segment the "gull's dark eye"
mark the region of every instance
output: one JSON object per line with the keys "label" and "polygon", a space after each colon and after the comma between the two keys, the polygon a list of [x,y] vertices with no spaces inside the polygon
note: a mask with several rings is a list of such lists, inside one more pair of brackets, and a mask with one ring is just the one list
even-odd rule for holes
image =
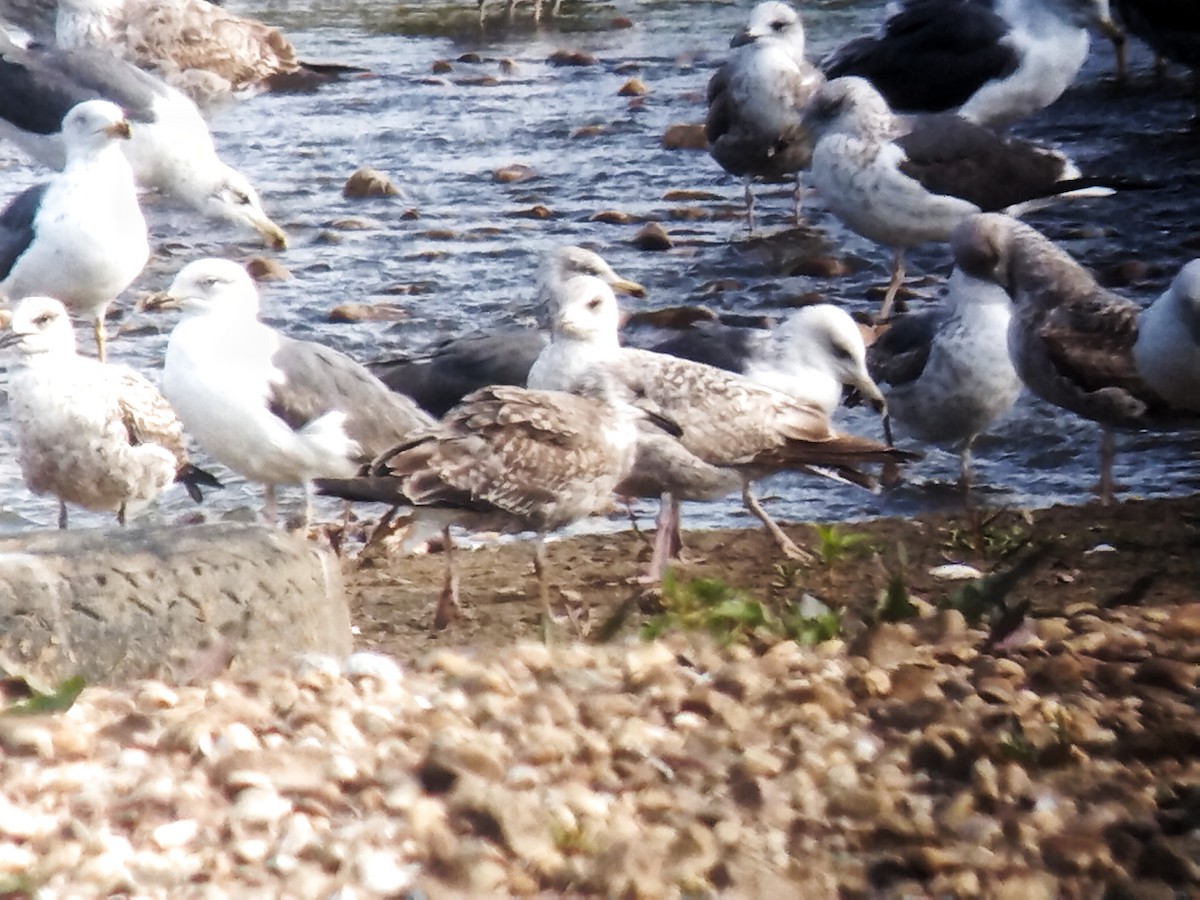
{"label": "gull's dark eye", "polygon": [[51,313],[47,312],[39,315],[34,319],[34,324],[41,329],[48,325],[54,320],[54,316]]}
{"label": "gull's dark eye", "polygon": [[784,20],[780,19],[772,22],[770,26],[773,31],[780,32],[786,29],[788,23]]}
{"label": "gull's dark eye", "polygon": [[249,195],[240,191],[234,191],[234,198],[237,204],[242,205],[248,205],[251,201]]}
{"label": "gull's dark eye", "polygon": [[843,346],[837,345],[833,345],[834,356],[840,360],[850,360],[854,357],[849,349]]}
{"label": "gull's dark eye", "polygon": [[603,306],[603,301],[601,297],[595,296],[588,301],[587,308],[592,311],[597,311]]}

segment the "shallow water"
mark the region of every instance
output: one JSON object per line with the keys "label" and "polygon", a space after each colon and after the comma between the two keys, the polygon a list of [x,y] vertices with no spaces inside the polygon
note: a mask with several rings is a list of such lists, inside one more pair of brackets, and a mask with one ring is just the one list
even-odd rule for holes
{"label": "shallow water", "polygon": [[[294,336],[320,339],[364,360],[420,349],[440,334],[529,319],[530,280],[544,250],[565,243],[584,243],[651,290],[647,306],[695,302],[726,310],[778,313],[813,293],[853,309],[875,309],[865,290],[887,279],[887,253],[848,232],[822,211],[818,198],[805,202],[809,227],[793,231],[787,186],[758,187],[759,239],[749,240],[741,219],[742,185],[701,152],[663,150],[660,137],[671,122],[702,122],[705,83],[753,2],[567,3],[562,18],[534,31],[523,8],[512,29],[503,25],[502,3],[492,0],[490,27],[480,33],[472,0],[462,0],[453,34],[413,36],[387,32],[405,8],[429,11],[430,5],[237,3],[230,6],[283,27],[306,57],[368,66],[378,77],[346,80],[313,94],[251,97],[213,111],[211,125],[224,157],[253,178],[269,210],[292,236],[292,247],[278,257],[294,278],[263,287],[265,317]],[[1197,135],[1187,128],[1192,109],[1179,84],[1155,85],[1144,52],[1134,54],[1139,79],[1125,92],[1110,85],[1111,50],[1094,40],[1092,56],[1072,93],[1017,132],[1068,147],[1083,169],[1163,177],[1164,189],[1059,207],[1028,219],[1104,273],[1131,259],[1145,263],[1125,293],[1148,303],[1199,246],[1193,222],[1200,172]],[[1023,397],[1014,413],[976,446],[980,499],[999,507],[1085,501],[1096,476],[1097,428]],[[131,312],[133,296],[163,287],[189,259],[216,254],[241,259],[266,252],[235,232],[150,201],[155,260],[119,305],[121,336],[112,343],[112,355],[156,376],[172,318]],[[902,487],[879,495],[809,479],[781,476],[763,486],[771,511],[788,520],[843,519],[954,506],[957,457],[934,448]],[[1193,492],[1195,436],[1122,435],[1116,474],[1135,495],[1160,496]],[[881,1],[804,3],[811,55],[819,55],[879,20]],[[57,504],[26,492],[11,452],[0,459],[0,531],[54,523]],[[341,184],[360,165],[381,169],[403,189],[400,199],[347,201]],[[259,503],[257,490],[222,472],[229,485],[201,508],[209,518],[250,516]],[[408,318],[392,323],[329,324],[327,312],[340,303],[399,304]],[[43,175],[19,160],[14,149],[0,146],[0,195],[8,197]],[[694,505],[685,512],[689,527],[745,524],[739,501]],[[840,278],[789,276],[796,260],[816,252],[844,259],[852,273]],[[928,274],[930,294],[949,271],[948,250],[934,246],[910,255],[910,275]],[[648,220],[662,221],[676,244],[666,253],[639,252],[629,239]],[[600,58],[597,66],[556,69],[546,58],[558,48],[583,48]],[[494,181],[493,170],[515,162],[533,167],[536,178],[511,185]],[[193,508],[181,490],[165,496],[159,515],[171,522]],[[879,424],[864,412],[850,412],[842,423],[849,430],[879,436]],[[636,74],[651,90],[638,102],[617,95],[621,85]],[[710,190],[722,200],[670,201],[664,196],[673,190]],[[431,64],[478,52],[481,63],[453,62],[453,72],[434,77]],[[617,226],[591,220],[603,209],[627,212],[635,221]],[[109,518],[76,511],[71,522],[100,524]],[[635,27],[615,30],[608,24],[618,12],[632,19]],[[538,204],[553,212],[546,220],[524,215]],[[599,136],[573,136],[582,126],[604,126]],[[0,445],[12,446],[6,422],[0,417]]]}

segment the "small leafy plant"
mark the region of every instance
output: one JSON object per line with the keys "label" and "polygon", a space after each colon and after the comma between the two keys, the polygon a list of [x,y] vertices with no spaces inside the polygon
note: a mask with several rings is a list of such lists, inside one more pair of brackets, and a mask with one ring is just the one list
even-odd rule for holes
{"label": "small leafy plant", "polygon": [[870,538],[869,534],[858,532],[845,532],[836,524],[823,525],[819,524],[814,526],[818,536],[817,556],[826,568],[831,568],[841,561],[852,555],[870,551],[871,547],[867,542]]}

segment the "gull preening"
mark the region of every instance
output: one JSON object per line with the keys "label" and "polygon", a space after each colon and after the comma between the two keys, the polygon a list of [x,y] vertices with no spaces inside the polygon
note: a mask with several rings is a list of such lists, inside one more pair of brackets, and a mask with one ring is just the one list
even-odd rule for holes
{"label": "gull preening", "polygon": [[288,338],[258,320],[259,296],[249,273],[233,261],[207,258],[190,263],[177,274],[166,294],[154,298],[147,307],[181,309],[183,316],[170,335],[164,366],[163,392],[189,431],[208,455],[247,478],[265,484],[265,519],[276,521],[276,485],[304,485],[306,497],[303,523],[311,519],[310,484],[317,477],[347,477],[408,434],[433,422],[409,399],[393,392],[354,360],[321,344]]}
{"label": "gull preening", "polygon": [[904,251],[926,242],[948,241],[955,226],[968,216],[984,211],[1004,211],[1016,215],[1063,197],[1081,197],[1111,194],[1117,179],[1085,178],[1063,153],[1028,142],[1002,136],[955,115],[914,116],[903,120],[894,115],[879,92],[864,78],[846,77],[827,82],[811,103],[805,118],[817,136],[811,171],[814,183],[829,210],[854,232],[893,249],[892,272],[879,318],[887,319],[904,276]]}
{"label": "gull preening", "polygon": [[1012,299],[1015,308],[1007,337],[1010,356],[1024,384],[1046,401],[1097,422],[1102,426],[1100,498],[1110,503],[1114,491],[1112,427],[1163,429],[1200,426],[1200,405],[1184,386],[1198,383],[1195,318],[1200,275],[1195,262],[1185,266],[1170,289],[1147,309],[1106,289],[1067,254],[1034,229],[1007,216],[993,214],[970,217],[955,232],[953,244],[956,264],[967,274],[1000,285]]}
{"label": "gull preening", "polygon": [[52,168],[61,169],[66,161],[61,123],[75,104],[92,99],[106,99],[122,107],[131,123],[130,139],[121,145],[139,186],[158,190],[212,219],[223,220],[258,233],[267,245],[279,250],[287,246],[286,234],[267,214],[250,179],[220,159],[207,125],[193,101],[160,80],[105,50],[87,49],[68,51],[38,46],[25,49],[16,46],[0,30],[0,135],[9,138],[32,158]]}
{"label": "gull preening", "polygon": [[530,531],[535,532],[535,565],[543,614],[550,619],[550,595],[544,547],[544,535],[593,514],[607,512],[613,507],[614,491],[633,465],[642,410],[631,405],[619,385],[602,375],[581,379],[574,394],[509,386],[488,387],[472,393],[433,426],[378,456],[365,477],[318,480],[318,492],[347,499],[414,506],[417,518],[434,521],[443,529],[446,555],[445,581],[435,616],[435,627],[443,627],[459,614],[459,588],[451,525],[477,530]]}
{"label": "gull preening", "polygon": [[66,156],[63,172],[20,193],[0,214],[0,296],[16,299],[37,294],[59,298],[73,313],[91,318],[99,357],[104,361],[106,340],[104,318],[108,305],[136,279],[149,259],[147,228],[139,204],[131,168],[117,144],[130,136],[130,125],[119,106],[105,100],[90,100],[73,107],[63,120],[62,130]]}
{"label": "gull preening", "polygon": [[1007,293],[997,285],[956,270],[950,275],[940,307],[896,317],[867,350],[867,366],[886,397],[888,433],[891,440],[890,421],[898,422],[904,431],[921,442],[955,445],[959,453],[961,485],[968,490],[973,478],[971,451],[977,437],[1014,406],[1022,385],[1007,352],[1007,334],[1012,315],[1012,303]]}
{"label": "gull preening", "polygon": [[1111,17],[1108,0],[999,0],[993,3],[970,0],[904,0],[899,5],[889,4],[890,13],[875,34],[852,40],[825,57],[820,64],[828,79],[857,75],[870,81],[895,111],[907,113],[950,112],[999,130],[1052,104],[1071,85],[1087,57],[1092,27],[1111,39],[1120,32]]}
{"label": "gull preening", "polygon": [[726,171],[745,179],[748,226],[754,230],[752,181],[756,178],[779,180],[796,178],[796,212],[799,208],[800,173],[810,165],[813,139],[800,119],[804,109],[823,81],[822,75],[805,57],[805,32],[798,13],[786,3],[770,0],[753,7],[747,27],[732,40],[730,57],[711,78],[707,90],[708,108],[704,131],[713,157]]}
{"label": "gull preening", "polygon": [[222,486],[208,473],[192,465],[185,450],[182,425],[158,389],[133,369],[78,356],[73,329],[63,304],[53,298],[33,296],[17,302],[8,331],[0,339],[0,346],[15,347],[19,355],[8,382],[8,401],[17,443],[17,456],[25,482],[35,494],[52,494],[59,499],[59,528],[67,528],[69,503],[91,510],[115,512],[119,523],[152,501],[174,481],[183,484],[196,502],[202,500],[200,488]]}
{"label": "gull preening", "polygon": [[[582,275],[571,280],[552,313],[552,341],[530,370],[529,387],[567,391],[599,371],[615,379],[635,396],[644,397],[682,430],[677,443],[698,462],[704,489],[696,499],[711,499],[715,482],[711,468],[722,469],[741,486],[745,507],[763,523],[784,553],[794,558],[807,558],[807,554],[792,541],[759,504],[751,488],[752,481],[782,470],[816,471],[826,468],[845,478],[862,484],[868,479],[856,468],[861,464],[912,458],[874,441],[838,433],[831,426],[828,413],[817,403],[798,399],[718,368],[662,354],[618,345],[619,311],[612,290],[601,280]],[[687,474],[677,460],[669,468]],[[658,489],[670,492],[674,485]]]}

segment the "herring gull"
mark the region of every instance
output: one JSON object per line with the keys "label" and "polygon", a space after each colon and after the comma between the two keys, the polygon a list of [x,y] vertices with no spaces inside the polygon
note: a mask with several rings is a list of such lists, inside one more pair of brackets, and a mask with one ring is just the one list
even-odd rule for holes
{"label": "herring gull", "polygon": [[828,79],[857,75],[870,81],[895,111],[907,113],[952,112],[988,127],[1001,129],[1050,105],[1071,85],[1085,61],[1089,47],[1089,26],[1112,38],[1120,32],[1111,19],[1108,0],[999,0],[995,3],[972,0],[902,0],[875,34],[854,39],[821,59],[821,67]]}
{"label": "herring gull", "polygon": [[786,3],[769,0],[753,7],[747,27],[731,41],[732,54],[708,82],[705,133],[713,157],[724,170],[745,179],[748,226],[754,230],[752,181],[756,178],[796,179],[796,211],[799,207],[800,173],[809,167],[812,151],[811,135],[801,122],[802,111],[823,82],[822,74],[805,58],[805,32],[797,12]]}
{"label": "herring gull", "polygon": [[1200,425],[1200,406],[1183,385],[1197,383],[1196,306],[1200,275],[1195,262],[1185,266],[1168,291],[1146,309],[1100,286],[1094,278],[1067,254],[1034,229],[1007,216],[990,214],[970,217],[957,228],[952,242],[957,266],[967,274],[999,284],[1013,300],[1014,310],[1008,333],[1008,350],[1023,384],[1046,401],[1099,423],[1102,429],[1100,495],[1103,504],[1112,501],[1113,427],[1169,430]]}
{"label": "herring gull", "polygon": [[710,469],[724,470],[741,485],[744,505],[763,523],[784,553],[794,558],[808,558],[761,507],[751,490],[752,481],[782,470],[820,471],[827,468],[843,478],[862,484],[868,480],[857,465],[913,458],[876,442],[833,431],[827,413],[818,403],[798,399],[722,369],[650,351],[618,345],[619,314],[615,297],[606,283],[586,275],[571,279],[551,317],[552,341],[530,370],[529,385],[534,388],[567,390],[598,371],[619,381],[636,396],[645,398],[681,429],[679,444],[706,467],[702,476],[706,487],[719,486]]}
{"label": "herring gull", "polygon": [[1007,352],[1007,336],[1013,306],[1006,292],[992,282],[981,280],[955,269],[947,282],[945,295],[939,308],[898,316],[867,350],[867,366],[887,398],[887,419],[897,421],[907,433],[921,442],[956,444],[959,453],[961,485],[968,490],[972,480],[971,451],[975,438],[1012,407],[1022,386]]}
{"label": "herring gull", "polygon": [[276,517],[275,485],[300,484],[306,488],[305,525],[311,518],[310,489],[312,478],[352,476],[359,467],[415,430],[434,421],[407,398],[393,392],[354,360],[321,344],[289,338],[258,321],[259,296],[247,271],[232,261],[209,258],[189,263],[177,274],[166,294],[151,299],[147,308],[178,308],[184,313],[169,337],[164,366],[163,392],[187,428],[207,454],[247,478],[265,484],[265,519],[273,524]]}
{"label": "herring gull", "polygon": [[348,72],[364,70],[346,66],[310,63],[300,60],[293,45],[279,30],[259,21],[238,16],[206,0],[60,0],[55,31],[57,45],[62,49],[106,48],[140,67],[157,72],[165,81],[201,103],[241,89],[284,89],[309,88]]}
{"label": "herring gull", "polygon": [[[412,397],[421,407],[434,416],[441,416],[474,390],[491,385],[525,386],[529,369],[549,340],[548,334],[542,330],[517,326],[502,327],[443,339],[422,355],[410,358],[378,360],[367,367],[392,389]],[[594,275],[622,293],[640,297],[646,294],[643,286],[617,274],[609,263],[593,251],[569,245],[557,248],[547,254],[539,269],[534,304],[538,310],[545,308],[558,288],[568,279],[581,274]]]}
{"label": "herring gull", "polygon": [[0,295],[12,299],[45,294],[61,300],[73,313],[92,317],[99,359],[104,361],[106,340],[104,318],[107,307],[140,274],[149,257],[146,223],[139,206],[132,170],[116,142],[130,136],[130,126],[119,106],[104,100],[89,100],[74,106],[64,119],[62,127],[66,158],[64,170],[49,181],[35,185],[16,196],[0,214]]}
{"label": "herring gull", "polygon": [[53,298],[33,296],[18,301],[0,346],[17,348],[19,360],[9,373],[8,401],[17,444],[18,459],[25,482],[35,494],[54,494],[59,500],[59,528],[67,528],[67,503],[98,511],[115,511],[122,526],[128,514],[151,502],[172,482],[182,483],[196,503],[202,500],[200,486],[220,487],[218,480],[190,463],[184,446],[182,425],[158,390],[145,377],[125,366],[103,363],[77,355],[73,328],[62,304]]}
{"label": "herring gull", "polygon": [[47,47],[18,48],[0,32],[0,136],[9,138],[37,161],[60,170],[65,162],[62,134],[62,120],[75,104],[92,99],[106,99],[122,107],[131,123],[131,139],[121,145],[140,186],[157,189],[205,215],[256,231],[269,246],[282,250],[288,241],[282,229],[268,217],[250,180],[219,158],[209,128],[193,102],[160,80],[105,50],[87,49],[65,51]]}
{"label": "herring gull", "polygon": [[588,516],[612,509],[615,488],[633,464],[637,440],[637,423],[646,413],[628,403],[620,387],[602,375],[581,380],[574,393],[499,386],[484,388],[467,396],[435,425],[380,455],[365,477],[317,480],[318,492],[354,500],[414,506],[417,518],[437,522],[443,529],[446,551],[446,577],[435,616],[435,627],[444,627],[459,613],[458,578],[450,526],[511,532],[534,531],[535,565],[543,614],[550,622],[549,588],[543,536]]}
{"label": "herring gull", "polygon": [[890,283],[879,315],[886,320],[904,277],[903,251],[926,242],[948,241],[953,228],[966,217],[982,211],[1003,211],[1018,215],[1060,198],[1111,194],[1119,179],[1083,178],[1072,162],[1058,151],[1019,139],[1001,137],[984,127],[950,114],[915,116],[903,120],[893,115],[882,96],[864,78],[846,77],[827,82],[812,102],[805,117],[817,137],[812,166],[812,178],[828,209],[853,231],[894,249]]}

